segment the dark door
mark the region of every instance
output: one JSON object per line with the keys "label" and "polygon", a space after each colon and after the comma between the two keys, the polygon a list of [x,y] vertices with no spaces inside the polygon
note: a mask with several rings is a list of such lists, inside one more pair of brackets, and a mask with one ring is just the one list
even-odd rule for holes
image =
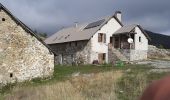
{"label": "dark door", "polygon": [[114,48],[120,48],[120,41],[119,37],[115,36],[117,37],[114,37]]}

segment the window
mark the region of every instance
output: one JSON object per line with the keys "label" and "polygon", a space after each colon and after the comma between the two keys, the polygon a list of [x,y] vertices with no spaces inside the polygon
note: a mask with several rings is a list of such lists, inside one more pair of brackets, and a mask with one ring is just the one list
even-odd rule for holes
{"label": "window", "polygon": [[106,34],[100,33],[98,35],[98,42],[101,42],[106,43]]}
{"label": "window", "polygon": [[139,37],[139,42],[141,42],[141,37]]}
{"label": "window", "polygon": [[13,73],[10,73],[10,78],[14,77],[13,76]]}
{"label": "window", "polygon": [[5,18],[2,18],[2,21],[5,21]]}

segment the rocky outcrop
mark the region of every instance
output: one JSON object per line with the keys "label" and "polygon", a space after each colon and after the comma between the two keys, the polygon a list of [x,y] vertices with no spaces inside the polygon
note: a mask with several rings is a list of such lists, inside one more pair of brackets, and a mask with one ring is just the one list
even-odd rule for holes
{"label": "rocky outcrop", "polygon": [[157,59],[155,58],[160,59],[169,59],[170,61],[170,49],[160,49],[155,46],[151,45],[149,45],[148,56],[148,58],[152,58],[150,59],[154,58]]}

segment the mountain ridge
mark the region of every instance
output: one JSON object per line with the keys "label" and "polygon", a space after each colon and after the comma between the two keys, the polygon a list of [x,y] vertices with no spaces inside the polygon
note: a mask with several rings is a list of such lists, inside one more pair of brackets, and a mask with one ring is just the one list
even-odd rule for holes
{"label": "mountain ridge", "polygon": [[158,33],[153,32],[146,30],[145,31],[149,36],[151,39],[151,41],[149,41],[149,45],[153,45],[159,48],[170,49],[170,36],[168,35],[166,35]]}

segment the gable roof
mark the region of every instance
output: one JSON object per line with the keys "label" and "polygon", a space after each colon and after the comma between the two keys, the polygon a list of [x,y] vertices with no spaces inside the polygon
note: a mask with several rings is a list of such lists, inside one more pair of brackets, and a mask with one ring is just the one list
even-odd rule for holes
{"label": "gable roof", "polygon": [[127,25],[122,27],[113,34],[114,35],[120,34],[124,34],[132,32],[136,27],[140,27],[139,28],[148,39],[151,40],[147,33],[146,33],[140,25],[132,24],[134,25]]}
{"label": "gable roof", "polygon": [[128,33],[132,31],[137,25],[126,25],[128,26],[124,26],[117,30],[114,34],[119,34]]}
{"label": "gable roof", "polygon": [[42,40],[40,40],[42,39],[38,36],[27,26],[17,18],[5,7],[0,3],[0,10],[4,10],[15,22],[19,25],[27,32],[31,35],[33,36],[38,40],[46,47],[48,48],[50,52],[55,54],[56,56],[56,53],[52,51],[52,49]]}
{"label": "gable roof", "polygon": [[[88,40],[99,30],[112,18],[115,18],[118,23],[122,26],[124,25],[118,20],[118,18],[116,16],[117,13],[121,13],[120,12],[116,12],[113,16],[106,17],[101,20],[99,20],[95,22],[89,23],[85,23],[77,26],[73,26],[68,28],[63,29],[54,34],[45,40],[45,41],[47,44],[51,44],[62,43],[75,41]],[[93,27],[94,26],[96,27]]]}

